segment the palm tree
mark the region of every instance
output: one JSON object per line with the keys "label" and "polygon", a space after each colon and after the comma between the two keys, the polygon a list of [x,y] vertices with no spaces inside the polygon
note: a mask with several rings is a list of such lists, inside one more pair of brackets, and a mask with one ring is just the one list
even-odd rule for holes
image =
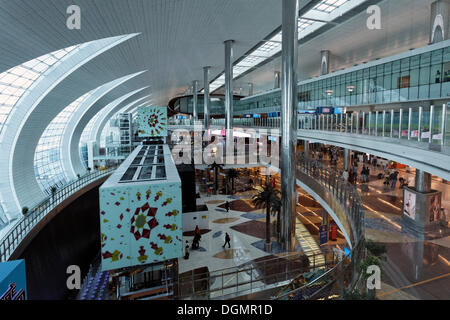
{"label": "palm tree", "polygon": [[271,205],[271,210],[273,214],[276,214],[277,218],[276,222],[277,236],[277,241],[280,242],[281,226],[281,201],[277,196],[273,201]]}
{"label": "palm tree", "polygon": [[235,193],[234,192],[235,187],[234,184],[235,178],[237,178],[239,174],[237,170],[233,169],[229,169],[227,175],[228,179],[231,180],[231,194]]}
{"label": "palm tree", "polygon": [[220,164],[218,164],[215,162],[210,165],[210,169],[214,170],[214,186],[215,192],[217,195],[218,185],[218,170],[223,168],[224,167]]}
{"label": "palm tree", "polygon": [[275,189],[270,185],[266,184],[262,191],[258,193],[258,194],[254,196],[252,201],[255,206],[258,207],[266,208],[266,234],[265,251],[271,251],[270,223],[270,217],[271,207],[278,197],[279,191]]}

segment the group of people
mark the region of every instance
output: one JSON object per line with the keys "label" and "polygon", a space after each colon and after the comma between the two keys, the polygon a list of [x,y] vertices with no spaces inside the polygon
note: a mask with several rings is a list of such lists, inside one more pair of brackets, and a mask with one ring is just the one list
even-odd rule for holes
{"label": "group of people", "polygon": [[[192,250],[197,250],[199,247],[199,243],[201,239],[201,231],[198,225],[197,225],[194,232],[194,238],[192,244]],[[186,239],[185,255],[184,259],[189,259],[190,252],[189,251],[190,248],[188,239],[187,241]]]}
{"label": "group of people", "polygon": [[363,183],[367,183],[369,182],[370,174],[370,169],[367,165],[367,168],[364,164],[363,167],[361,171],[361,182]]}
{"label": "group of people", "polygon": [[[198,225],[197,225],[194,232],[194,238],[192,244],[192,250],[197,250],[199,247],[199,243],[201,239],[201,231]],[[185,256],[184,257],[186,260],[189,259],[190,253],[190,247],[189,242],[190,241],[186,240],[185,252]],[[231,239],[228,233],[226,233],[225,236],[225,242],[223,246],[222,245],[223,249],[228,243],[228,248],[232,248],[230,243]]]}
{"label": "group of people", "polygon": [[323,147],[322,147],[317,150],[313,150],[311,151],[312,157],[312,159],[316,159],[320,161],[324,160],[324,156],[327,152],[328,153],[328,157],[331,164],[332,165],[337,165],[338,157],[338,149],[336,148],[329,148],[327,149]]}
{"label": "group of people", "polygon": [[[396,186],[399,172],[396,170],[392,170],[392,172],[388,172],[390,171],[386,168],[385,173],[385,180],[383,184],[384,184],[385,190],[389,190],[389,186],[391,190],[394,190]],[[403,182],[402,183],[403,185]]]}
{"label": "group of people", "polygon": [[[358,174],[357,169],[358,171],[358,165],[356,161],[354,161],[351,169],[349,170],[345,170],[342,175],[342,178],[350,183],[354,184],[357,182]],[[370,169],[369,169],[364,166],[363,165],[363,169],[361,172],[361,182],[369,182]]]}

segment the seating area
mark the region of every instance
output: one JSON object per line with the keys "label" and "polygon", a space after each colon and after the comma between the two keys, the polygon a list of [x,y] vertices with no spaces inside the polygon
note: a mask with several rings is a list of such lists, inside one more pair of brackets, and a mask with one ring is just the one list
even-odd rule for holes
{"label": "seating area", "polygon": [[88,272],[84,279],[78,295],[76,300],[109,300],[109,288],[108,290],[109,273],[108,271],[102,272],[100,268],[100,257],[98,257],[93,264],[91,264]]}

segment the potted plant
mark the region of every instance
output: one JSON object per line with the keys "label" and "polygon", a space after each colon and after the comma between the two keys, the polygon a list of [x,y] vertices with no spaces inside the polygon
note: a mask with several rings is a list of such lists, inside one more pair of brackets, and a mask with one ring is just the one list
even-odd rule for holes
{"label": "potted plant", "polygon": [[275,197],[272,202],[271,205],[271,210],[273,215],[276,215],[277,218],[276,223],[276,229],[277,241],[280,242],[281,226],[281,200],[277,197]]}
{"label": "potted plant", "polygon": [[221,169],[224,167],[220,164],[217,164],[215,161],[214,163],[210,165],[210,169],[213,169],[214,171],[214,189],[216,194],[217,194],[218,186],[218,173],[219,169]]}
{"label": "potted plant", "polygon": [[57,187],[56,186],[52,186],[50,190],[51,190],[52,198],[54,200],[57,190]]}
{"label": "potted plant", "polygon": [[257,207],[261,207],[266,209],[266,231],[265,252],[272,252],[272,246],[270,230],[270,217],[271,207],[275,200],[278,199],[278,194],[281,193],[270,185],[266,184],[262,191],[260,191],[257,195],[253,196],[253,201],[252,199],[253,204]]}
{"label": "potted plant", "polygon": [[229,169],[228,172],[227,176],[228,178],[231,182],[231,194],[234,194],[235,184],[235,180],[239,175],[238,171],[234,169]]}
{"label": "potted plant", "polygon": [[25,217],[26,216],[29,210],[29,208],[25,206],[25,207],[22,208],[22,213]]}

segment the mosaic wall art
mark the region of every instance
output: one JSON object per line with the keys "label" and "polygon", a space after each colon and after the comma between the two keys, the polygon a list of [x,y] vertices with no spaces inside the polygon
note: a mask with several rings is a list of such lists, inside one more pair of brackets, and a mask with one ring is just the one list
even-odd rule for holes
{"label": "mosaic wall art", "polygon": [[100,214],[102,257],[102,267],[103,271],[163,261],[169,259],[183,257],[181,199],[181,183],[168,183],[153,185],[100,188]]}
{"label": "mosaic wall art", "polygon": [[139,137],[167,137],[167,107],[161,107],[153,106],[151,107],[139,107],[137,111],[137,115],[136,119],[138,126],[138,133]]}

